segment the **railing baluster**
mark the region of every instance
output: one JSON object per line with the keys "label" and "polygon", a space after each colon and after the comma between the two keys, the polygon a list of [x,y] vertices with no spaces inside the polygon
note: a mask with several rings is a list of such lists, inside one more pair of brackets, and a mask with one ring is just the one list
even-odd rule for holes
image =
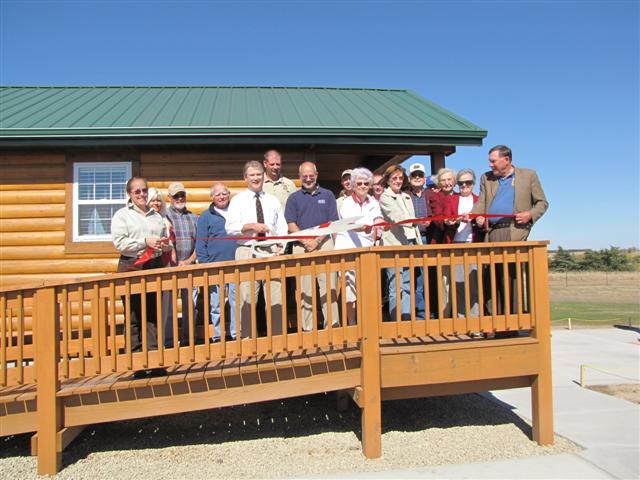
{"label": "railing baluster", "polygon": [[458,309],[457,304],[457,287],[456,283],[457,279],[457,275],[455,261],[455,254],[453,249],[451,249],[449,257],[450,269],[450,280],[449,278],[450,285],[451,307],[451,313],[453,329],[455,334],[459,333],[457,330],[456,326]]}
{"label": "railing baluster", "polygon": [[489,263],[490,270],[491,304],[491,331],[494,332],[496,331],[496,319],[497,301],[496,294],[497,290],[496,285],[496,266],[494,249],[493,246],[490,250],[490,265]]}
{"label": "railing baluster", "polygon": [[[210,339],[213,334],[210,335],[212,324],[211,326],[210,309],[209,276],[209,271],[203,271],[203,286],[202,290],[203,298],[203,337],[205,348],[205,360],[209,361],[211,358],[211,348]],[[225,341],[224,334],[224,308],[225,304],[224,289],[224,282],[219,290],[219,295],[221,331],[221,342],[223,346]],[[222,277],[222,268],[220,272],[220,277]]]}
{"label": "railing baluster", "polygon": [[61,294],[61,305],[62,319],[61,323],[62,349],[61,353],[62,361],[62,378],[69,378],[69,329],[70,325],[69,314],[68,288],[63,286]]}
{"label": "railing baluster", "polygon": [[288,309],[286,289],[286,267],[283,262],[280,267],[280,278],[281,284],[284,288],[284,291],[282,293],[282,311],[281,326],[284,337],[284,340],[282,344],[284,352],[290,350],[289,342],[288,329],[287,327],[288,323]]}
{"label": "railing baluster", "polygon": [[239,268],[235,267],[233,276],[236,290],[235,300],[236,306],[235,310],[236,324],[236,355],[241,357],[242,353],[242,339],[245,334],[243,330],[241,319],[241,304],[240,299],[241,295],[240,274]]}
{"label": "railing baluster", "polygon": [[507,250],[502,248],[503,275],[503,294],[504,292],[503,300],[504,306],[503,310],[504,318],[504,326],[505,330],[511,330],[509,324],[509,318],[511,311],[511,296],[509,268],[509,263],[507,259]]}
{"label": "railing baluster", "polygon": [[[255,267],[251,265],[250,272],[250,296],[251,300],[250,323],[252,346],[252,355],[257,355],[257,339],[258,337],[256,312],[257,308],[257,298],[255,274]],[[265,299],[265,303],[268,301]]]}
{"label": "railing baluster", "polygon": [[295,291],[296,307],[296,324],[297,340],[298,344],[297,348],[302,350],[303,346],[303,333],[301,321],[302,317],[302,304],[301,271],[301,267],[299,258],[296,262],[296,287]]}
{"label": "railing baluster", "polygon": [[111,366],[112,372],[117,372],[117,361],[118,349],[117,345],[116,324],[116,308],[115,285],[114,281],[109,281],[109,311],[110,323],[111,345]]}
{"label": "railing baluster", "polygon": [[[537,309],[536,311],[537,298],[536,300],[537,294],[535,288],[527,288],[528,292],[530,292],[530,302],[529,304],[530,308],[531,328],[535,328],[537,325]],[[533,248],[529,248],[528,254],[527,275],[527,286],[530,287],[532,284],[532,279],[535,279],[536,272],[534,269],[534,253]]]}
{"label": "railing baluster", "polygon": [[133,367],[132,351],[131,336],[131,283],[130,279],[125,279],[125,300],[124,304],[125,314],[125,346],[127,366],[127,370],[131,370]]}
{"label": "railing baluster", "polygon": [[464,286],[465,318],[464,329],[465,333],[469,333],[471,329],[470,326],[470,312],[471,308],[470,287],[469,260],[468,251],[469,250],[465,249],[463,255],[463,281]]}
{"label": "railing baluster", "polygon": [[[189,332],[190,360],[191,362],[195,362],[195,324],[193,298],[193,273],[189,272],[187,276],[187,308]],[[182,318],[184,323],[185,311],[185,306],[183,303],[182,308]]]}
{"label": "railing baluster", "polygon": [[172,322],[174,354],[174,364],[180,364],[180,353],[182,345],[180,343],[180,336],[178,326],[178,290],[177,286],[178,282],[176,273],[172,273],[171,279],[172,281],[171,285],[172,299],[171,304],[172,318]]}
{"label": "railing baluster", "polygon": [[409,256],[409,271],[410,287],[409,291],[410,301],[411,334],[412,338],[417,336],[416,311],[416,305],[415,264],[415,257],[412,251]]}
{"label": "railing baluster", "polygon": [[317,305],[318,301],[316,293],[316,280],[317,278],[316,261],[312,260],[310,265],[311,267],[311,273],[310,278],[312,301],[311,300],[312,316],[312,328],[313,346],[317,347],[319,342],[318,339],[318,324]]}
{"label": "railing baluster", "polygon": [[326,303],[327,318],[325,320],[327,324],[328,332],[328,345],[332,346],[334,342],[333,323],[334,320],[333,315],[333,288],[334,282],[332,282],[331,263],[328,257],[325,261],[325,273],[326,295],[325,299]]}
{"label": "railing baluster", "polygon": [[479,248],[476,252],[476,259],[477,271],[476,271],[478,286],[479,328],[480,332],[484,332],[484,323],[483,321],[486,313],[485,310],[484,287],[484,276],[483,272],[484,268],[481,262],[481,251]]}
{"label": "railing baluster", "polygon": [[100,344],[100,310],[99,305],[100,301],[99,292],[99,286],[97,282],[93,285],[93,294],[91,306],[91,326],[92,348],[92,354],[94,362],[94,372],[98,375],[101,371]]}
{"label": "railing baluster", "polygon": [[143,368],[148,368],[149,364],[149,356],[147,338],[147,300],[146,277],[140,277],[141,299],[141,338],[143,357]]}
{"label": "railing baluster", "polygon": [[[266,264],[265,271],[265,276],[264,289],[267,330],[267,340],[269,347],[269,353],[273,352],[273,339],[272,316],[271,286],[270,266]],[[286,293],[282,296],[286,296]],[[256,348],[257,351],[257,345]]]}
{"label": "railing baluster", "polygon": [[347,313],[346,292],[346,280],[345,259],[341,255],[340,262],[340,284],[341,294],[340,293],[341,300],[341,313],[343,336],[343,343],[346,344],[347,342],[347,337],[348,317]]}
{"label": "railing baluster", "polygon": [[[395,322],[395,336],[398,337],[400,336],[399,329],[399,322],[401,321],[402,309],[402,285],[401,270],[399,266],[399,254],[395,252],[394,257],[395,287],[395,298],[396,306],[395,319],[390,319]],[[391,284],[389,287],[391,288]]]}
{"label": "railing baluster", "polygon": [[164,338],[165,338],[163,313],[162,302],[162,279],[161,275],[157,275],[155,284],[156,296],[155,294],[156,302],[156,322],[157,346],[159,359],[159,363],[162,367],[165,365],[164,350]]}
{"label": "railing baluster", "polygon": [[516,276],[517,298],[517,315],[518,329],[524,329],[522,322],[523,304],[522,299],[523,295],[522,282],[522,271],[520,259],[521,253],[520,248],[516,248]]}
{"label": "railing baluster", "polygon": [[423,276],[424,299],[425,305],[425,335],[431,335],[432,326],[431,317],[432,314],[431,309],[431,292],[430,294],[431,285],[429,272],[428,257],[428,251],[423,251],[422,254]]}
{"label": "railing baluster", "polygon": [[441,256],[441,252],[439,250],[436,255],[437,286],[438,303],[438,325],[439,335],[443,335],[443,320],[446,301],[443,294],[443,272]]}
{"label": "railing baluster", "polygon": [[[0,366],[0,386],[7,386],[7,318],[6,313],[7,305],[6,296],[3,294],[0,295]],[[33,320],[34,316],[32,312],[32,331],[34,330],[35,324]]]}
{"label": "railing baluster", "polygon": [[18,329],[17,334],[17,339],[18,355],[17,362],[19,367],[18,376],[18,380],[21,385],[24,381],[24,345],[23,300],[23,294],[21,291],[17,296],[17,308],[16,312],[18,325],[17,326]]}
{"label": "railing baluster", "polygon": [[85,373],[85,357],[84,334],[84,287],[81,283],[78,288],[78,299],[79,303],[78,320],[78,329],[79,351],[79,359],[80,363],[79,368],[79,375],[84,377]]}

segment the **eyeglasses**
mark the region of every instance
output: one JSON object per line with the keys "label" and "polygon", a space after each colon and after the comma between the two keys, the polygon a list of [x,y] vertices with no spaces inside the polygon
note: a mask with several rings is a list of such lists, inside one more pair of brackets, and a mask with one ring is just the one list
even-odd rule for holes
{"label": "eyeglasses", "polygon": [[474,182],[472,180],[468,180],[466,181],[459,181],[457,182],[458,186],[462,187],[463,186],[473,186]]}
{"label": "eyeglasses", "polygon": [[137,195],[144,194],[148,193],[148,188],[141,188],[143,189],[139,189],[131,191],[132,194]]}
{"label": "eyeglasses", "polygon": [[412,172],[410,176],[413,178],[424,178],[424,173],[420,172],[414,172],[413,174]]}
{"label": "eyeglasses", "polygon": [[368,182],[356,182],[356,185],[359,186],[368,186],[371,184]]}
{"label": "eyeglasses", "polygon": [[186,198],[186,193],[184,192],[179,192],[174,195],[172,195],[172,198],[177,199],[182,198]]}

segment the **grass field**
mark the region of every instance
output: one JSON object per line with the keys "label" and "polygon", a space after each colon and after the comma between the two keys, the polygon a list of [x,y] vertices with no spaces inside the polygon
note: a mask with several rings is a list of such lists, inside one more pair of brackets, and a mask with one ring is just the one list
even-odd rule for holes
{"label": "grass field", "polygon": [[640,272],[618,272],[614,273],[596,272],[574,272],[566,273],[551,272],[549,278],[552,323],[565,324],[567,318],[571,318],[573,325],[603,326],[619,324],[623,325],[640,326]]}

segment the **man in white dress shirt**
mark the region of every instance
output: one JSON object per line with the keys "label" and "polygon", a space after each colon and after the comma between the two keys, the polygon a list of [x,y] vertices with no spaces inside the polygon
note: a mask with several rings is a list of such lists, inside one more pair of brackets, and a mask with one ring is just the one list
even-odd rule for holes
{"label": "man in white dress shirt", "polygon": [[[243,174],[244,178],[247,183],[247,190],[241,192],[234,196],[230,202],[226,228],[229,235],[247,237],[283,236],[287,234],[287,225],[280,202],[275,196],[263,192],[264,176],[264,170],[263,165],[256,161],[249,161],[244,165]],[[242,282],[239,289],[241,304],[241,329],[239,333],[244,339],[252,336],[251,325],[251,310],[256,304],[261,281],[254,281],[254,296],[251,299],[251,287],[250,282]],[[270,299],[265,298],[266,307],[272,309],[272,334],[277,335],[282,334],[282,296],[280,280],[271,280],[270,285]],[[254,258],[250,247],[252,240],[238,240],[238,245],[235,256],[236,260],[244,260]],[[282,246],[276,245],[272,249],[274,254],[281,254]],[[257,336],[257,331],[252,333]]]}

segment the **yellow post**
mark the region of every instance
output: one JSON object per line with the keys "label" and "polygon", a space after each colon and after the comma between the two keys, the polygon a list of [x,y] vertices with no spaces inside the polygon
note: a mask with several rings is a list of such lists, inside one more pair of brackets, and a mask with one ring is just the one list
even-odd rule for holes
{"label": "yellow post", "polygon": [[61,469],[61,454],[56,447],[58,433],[62,427],[62,411],[60,399],[55,395],[59,389],[58,367],[59,353],[59,345],[58,336],[60,329],[60,324],[56,299],[56,293],[54,288],[44,288],[37,291],[35,298],[35,315],[36,348],[35,361],[37,380],[37,395],[38,475],[54,475]]}
{"label": "yellow post", "polygon": [[360,255],[360,279],[358,283],[360,287],[357,294],[362,316],[358,321],[362,327],[362,355],[361,380],[363,392],[362,411],[362,433],[363,453],[368,458],[379,458],[381,454],[381,396],[379,327],[381,313],[380,290],[379,280],[380,272],[377,266],[377,254],[368,252]]}
{"label": "yellow post", "polygon": [[548,271],[546,247],[533,247],[533,286],[535,290],[534,301],[536,305],[533,310],[536,314],[535,327],[532,334],[539,341],[540,349],[540,366],[538,374],[533,380],[531,393],[532,397],[532,415],[533,439],[541,445],[554,444],[553,421],[552,377],[551,370],[551,350],[550,311],[548,289]]}

